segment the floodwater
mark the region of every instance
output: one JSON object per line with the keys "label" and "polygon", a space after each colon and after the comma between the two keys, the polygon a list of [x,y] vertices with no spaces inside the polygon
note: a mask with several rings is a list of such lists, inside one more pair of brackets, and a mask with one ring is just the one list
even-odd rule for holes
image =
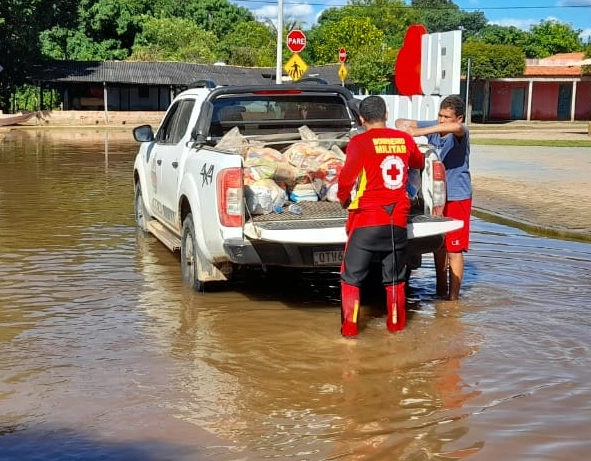
{"label": "floodwater", "polygon": [[118,460],[166,461],[291,459],[296,460],[588,460],[591,443],[591,355],[589,302],[591,298],[591,245],[538,237],[513,228],[475,219],[461,301],[447,302],[434,299],[433,260],[427,257],[413,279],[407,330],[398,334],[387,334],[379,287],[365,287],[359,339],[341,340],[338,277],[330,273],[275,272],[266,276],[256,271],[217,291],[197,294],[181,284],[179,258],[154,239],[137,233],[134,227],[132,172],[135,142],[98,131],[92,136],[76,133],[14,131],[0,143],[0,460]]}

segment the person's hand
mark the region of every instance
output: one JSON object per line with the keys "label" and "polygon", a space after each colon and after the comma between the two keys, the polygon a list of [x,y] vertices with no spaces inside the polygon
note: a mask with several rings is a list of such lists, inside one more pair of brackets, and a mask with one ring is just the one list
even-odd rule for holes
{"label": "person's hand", "polygon": [[351,199],[350,198],[342,202],[340,202],[341,206],[343,209],[347,209],[351,203]]}
{"label": "person's hand", "polygon": [[404,131],[414,137],[415,136],[414,131],[414,127],[410,124],[408,123],[403,125],[403,131]]}

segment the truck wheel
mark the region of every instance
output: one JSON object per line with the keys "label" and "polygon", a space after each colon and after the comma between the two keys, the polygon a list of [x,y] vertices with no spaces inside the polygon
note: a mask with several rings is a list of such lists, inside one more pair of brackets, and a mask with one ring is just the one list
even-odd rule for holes
{"label": "truck wheel", "polygon": [[135,215],[136,226],[140,228],[142,231],[147,232],[147,221],[148,219],[141,188],[139,181],[135,188],[135,199],[134,203]]}
{"label": "truck wheel", "polygon": [[205,283],[197,278],[200,271],[198,266],[201,262],[198,249],[192,215],[190,212],[185,218],[183,222],[181,245],[181,262],[183,282],[187,283],[196,291],[203,291],[205,287]]}

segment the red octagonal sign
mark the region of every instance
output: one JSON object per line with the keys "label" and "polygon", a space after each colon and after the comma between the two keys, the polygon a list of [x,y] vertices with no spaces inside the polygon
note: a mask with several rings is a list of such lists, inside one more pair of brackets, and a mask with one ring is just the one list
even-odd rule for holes
{"label": "red octagonal sign", "polygon": [[287,35],[287,48],[294,53],[299,53],[305,48],[306,44],[306,37],[304,33],[300,30],[291,30]]}

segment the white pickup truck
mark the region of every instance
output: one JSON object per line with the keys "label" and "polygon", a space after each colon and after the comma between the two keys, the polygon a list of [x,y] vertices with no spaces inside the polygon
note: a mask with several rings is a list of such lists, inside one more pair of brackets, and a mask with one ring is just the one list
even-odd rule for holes
{"label": "white pickup truck", "polygon": [[[156,132],[148,124],[133,129],[135,139],[141,144],[134,163],[135,213],[137,225],[157,238],[172,251],[180,250],[183,280],[196,290],[203,291],[209,282],[230,280],[236,268],[259,266],[265,269],[275,266],[306,268],[339,268],[346,239],[344,226],[348,213],[336,202],[323,199],[298,203],[302,213],[276,212],[252,213],[247,203],[247,183],[244,147],[251,145],[283,152],[295,143],[310,143],[345,153],[348,140],[361,129],[357,109],[360,102],[344,87],[312,83],[234,87],[213,87],[209,85],[184,91],[173,100]],[[435,152],[427,147],[421,186],[408,222],[408,268],[420,267],[422,254],[431,252],[440,247],[445,233],[461,227],[461,222],[440,217],[445,198],[445,171]],[[315,134],[315,140],[302,139],[303,132]],[[239,130],[239,137],[234,136],[234,144],[225,141]]]}

